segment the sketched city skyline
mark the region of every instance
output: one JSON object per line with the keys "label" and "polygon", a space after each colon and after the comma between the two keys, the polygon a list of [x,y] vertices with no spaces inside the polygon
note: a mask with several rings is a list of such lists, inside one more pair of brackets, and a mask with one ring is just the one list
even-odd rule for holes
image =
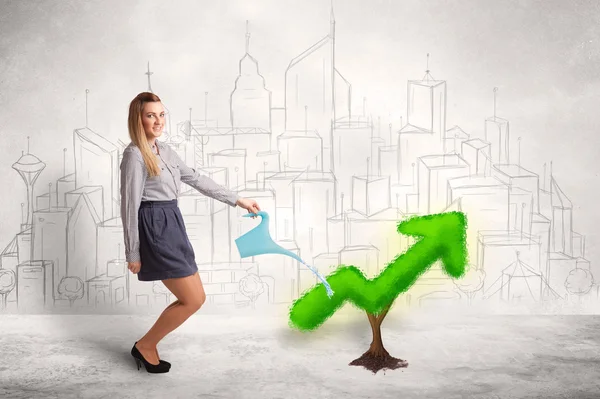
{"label": "sketched city skyline", "polygon": [[[342,75],[343,65],[336,64],[336,18],[331,7],[329,26],[319,40],[294,55],[284,72],[284,104],[274,103],[268,82],[260,72],[260,61],[252,55],[250,24],[246,24],[245,46],[229,98],[229,124],[210,117],[206,103],[201,117],[172,121],[168,98],[162,99],[168,117],[163,138],[186,162],[242,196],[255,198],[272,217],[271,236],[282,246],[300,256],[326,276],[339,264],[356,264],[371,278],[399,253],[405,251],[414,240],[396,234],[396,223],[406,216],[454,210],[464,211],[469,218],[468,245],[471,261],[470,275],[463,281],[451,281],[436,263],[400,301],[421,305],[445,301],[562,301],[577,294],[589,301],[599,301],[600,267],[586,259],[585,236],[572,230],[573,205],[552,174],[551,162],[541,175],[521,166],[522,153],[511,154],[511,118],[496,114],[496,88],[492,115],[485,118],[483,135],[468,134],[459,126],[447,126],[447,81],[434,79],[428,59],[424,77],[407,81],[406,119],[399,128],[381,126],[381,119],[368,112],[354,114],[352,104],[363,100],[352,97],[352,83]],[[87,126],[87,107],[85,127],[73,129],[73,168],[44,191],[34,184],[47,165],[27,148],[13,166],[26,183],[27,203],[22,205],[22,226],[0,254],[0,290],[8,309],[27,312],[63,306],[163,306],[170,298],[162,283],[142,283],[126,269],[119,208],[119,164],[126,141],[112,142]],[[260,301],[270,304],[288,304],[317,282],[315,275],[295,260],[273,254],[241,260],[233,241],[257,224],[244,218],[239,208],[232,209],[183,185],[179,203],[194,250],[209,304],[245,307]],[[147,86],[139,89],[152,91],[150,62],[146,63]]]}

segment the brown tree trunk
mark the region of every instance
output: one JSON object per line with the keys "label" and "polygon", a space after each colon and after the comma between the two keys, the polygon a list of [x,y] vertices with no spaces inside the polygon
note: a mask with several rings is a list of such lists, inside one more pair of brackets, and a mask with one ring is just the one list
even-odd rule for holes
{"label": "brown tree trunk", "polygon": [[391,356],[383,346],[381,331],[381,324],[388,312],[391,306],[391,304],[382,310],[382,312],[377,315],[367,313],[368,318],[371,326],[373,337],[370,347],[361,357],[352,361],[349,365],[363,366],[374,373],[382,369],[395,369],[408,366],[408,362]]}
{"label": "brown tree trunk", "polygon": [[369,353],[375,357],[382,357],[389,356],[389,354],[383,345],[381,331],[381,324],[387,313],[389,307],[388,305],[380,314],[376,316],[372,314],[367,313],[368,318],[371,326],[373,337],[369,350],[365,353]]}

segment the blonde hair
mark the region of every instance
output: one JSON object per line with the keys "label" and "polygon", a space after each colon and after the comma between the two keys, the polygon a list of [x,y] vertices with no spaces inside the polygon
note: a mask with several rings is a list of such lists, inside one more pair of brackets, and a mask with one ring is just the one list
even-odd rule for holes
{"label": "blonde hair", "polygon": [[148,142],[142,122],[142,116],[144,104],[148,102],[159,102],[161,101],[159,97],[153,93],[149,92],[142,92],[135,97],[131,102],[129,108],[128,125],[129,135],[131,140],[140,150],[148,172],[150,176],[156,176],[160,175],[160,170],[157,159]]}

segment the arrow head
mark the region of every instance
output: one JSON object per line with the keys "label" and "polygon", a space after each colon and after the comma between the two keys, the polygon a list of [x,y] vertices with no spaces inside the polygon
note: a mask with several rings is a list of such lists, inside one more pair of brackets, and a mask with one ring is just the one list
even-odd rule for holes
{"label": "arrow head", "polygon": [[422,243],[430,245],[438,250],[433,253],[438,253],[447,274],[455,278],[463,277],[468,260],[466,244],[466,235],[467,221],[465,213],[456,211],[443,213],[423,216],[418,216],[412,217],[398,224],[397,231],[402,234],[419,238]]}

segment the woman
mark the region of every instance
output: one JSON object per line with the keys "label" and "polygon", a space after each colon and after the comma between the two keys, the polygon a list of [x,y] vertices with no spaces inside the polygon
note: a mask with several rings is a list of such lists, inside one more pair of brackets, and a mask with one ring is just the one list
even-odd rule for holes
{"label": "woman", "polygon": [[206,297],[195,260],[195,254],[187,236],[182,216],[176,202],[180,192],[180,181],[185,183],[205,195],[234,207],[239,206],[254,214],[261,210],[254,200],[239,197],[233,192],[187,166],[170,146],[157,140],[161,136],[165,120],[164,108],[159,97],[152,93],[144,92],[134,98],[129,106],[128,128],[131,142],[124,151],[121,163],[121,216],[123,224],[126,255],[129,270],[138,276],[139,281],[161,281],[178,299],[166,308],[149,331],[135,343],[131,351],[139,369],[143,363],[148,373],[162,373],[170,371],[170,363],[160,360],[157,347],[159,341],[179,326],[202,306]]}

